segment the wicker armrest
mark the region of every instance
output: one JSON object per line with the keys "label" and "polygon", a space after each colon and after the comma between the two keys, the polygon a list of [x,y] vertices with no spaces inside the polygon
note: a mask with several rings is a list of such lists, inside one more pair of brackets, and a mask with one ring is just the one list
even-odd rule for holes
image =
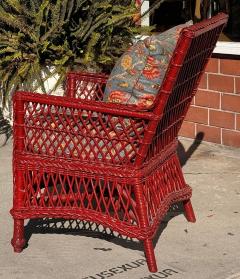
{"label": "wicker armrest", "polygon": [[39,155],[59,157],[63,158],[98,161],[107,161],[111,163],[117,162],[120,164],[133,161],[138,151],[141,144],[150,119],[154,119],[154,114],[149,112],[138,112],[136,107],[132,105],[121,105],[89,100],[81,100],[74,98],[44,95],[30,92],[25,92],[17,91],[14,96],[14,122],[16,134],[20,130],[25,142],[23,152]]}
{"label": "wicker armrest", "polygon": [[14,95],[14,100],[25,102],[38,103],[44,105],[54,106],[55,105],[60,106],[71,109],[75,109],[86,110],[98,113],[98,112],[103,113],[115,115],[145,119],[150,120],[158,120],[161,116],[157,116],[150,111],[141,111],[136,105],[109,103],[93,100],[84,99],[76,100],[76,98],[57,96],[47,95],[36,93],[24,91],[17,91]]}
{"label": "wicker armrest", "polygon": [[107,83],[108,76],[103,74],[88,73],[80,72],[68,72],[67,77],[66,96],[71,97],[82,99],[91,100],[102,100],[106,83]]}

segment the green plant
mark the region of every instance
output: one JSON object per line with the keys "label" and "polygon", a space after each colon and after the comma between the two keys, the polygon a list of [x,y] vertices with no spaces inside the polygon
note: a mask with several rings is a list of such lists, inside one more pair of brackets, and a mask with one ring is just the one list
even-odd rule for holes
{"label": "green plant", "polygon": [[57,73],[59,76],[58,84],[61,83],[67,70],[72,69],[88,70],[106,72],[113,66],[116,60],[130,45],[134,36],[139,30],[134,21],[137,11],[134,0],[106,0],[102,1],[94,0],[5,0],[0,2],[0,93],[2,98],[3,106],[10,97],[11,93],[17,89],[28,90],[33,90],[40,87],[45,91],[44,84],[44,80]]}

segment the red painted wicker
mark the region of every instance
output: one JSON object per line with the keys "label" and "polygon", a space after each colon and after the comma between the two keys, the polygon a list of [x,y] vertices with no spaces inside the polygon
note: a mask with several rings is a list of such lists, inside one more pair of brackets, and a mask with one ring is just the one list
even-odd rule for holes
{"label": "red painted wicker", "polygon": [[94,74],[72,73],[68,75],[66,97],[49,96],[26,92],[17,92],[14,97],[14,143],[13,160],[14,194],[12,214],[14,221],[14,232],[12,243],[15,252],[21,252],[25,244],[24,235],[24,219],[32,218],[55,217],[93,221],[129,237],[136,238],[143,241],[149,270],[155,272],[157,268],[152,241],[159,224],[172,203],[182,201],[187,220],[191,222],[196,221],[190,200],[192,190],[185,182],[176,152],[177,144],[177,135],[197,87],[205,66],[227,19],[226,15],[220,14],[211,19],[184,29],[180,37],[165,78],[152,111],[138,111],[134,105],[122,105],[101,102],[107,76]]}

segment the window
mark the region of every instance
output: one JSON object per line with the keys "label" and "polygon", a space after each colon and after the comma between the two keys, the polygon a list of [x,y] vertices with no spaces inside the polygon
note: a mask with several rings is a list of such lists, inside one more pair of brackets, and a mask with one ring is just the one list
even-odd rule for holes
{"label": "window", "polygon": [[[147,25],[156,25],[156,32],[161,32],[175,25],[178,25],[191,19],[195,22],[213,16],[219,12],[224,12],[229,14],[229,20],[227,25],[220,37],[219,41],[214,52],[219,54],[240,55],[240,0],[136,0],[141,3],[141,12],[144,13],[147,9],[152,7],[154,11],[152,13],[150,17],[144,17],[142,24]],[[154,9],[155,5],[159,5],[159,8]]]}

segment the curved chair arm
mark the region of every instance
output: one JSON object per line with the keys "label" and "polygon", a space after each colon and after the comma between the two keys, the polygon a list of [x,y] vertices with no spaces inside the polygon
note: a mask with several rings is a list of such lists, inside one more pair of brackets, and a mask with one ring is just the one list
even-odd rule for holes
{"label": "curved chair arm", "polygon": [[17,91],[14,96],[14,124],[17,142],[17,134],[21,135],[22,141],[20,145],[21,152],[30,154],[34,156],[48,156],[52,158],[62,158],[78,160],[98,161],[119,164],[132,164],[136,157],[144,138],[144,134],[148,127],[149,121],[155,120],[156,116],[151,112],[142,112],[137,111],[137,107],[133,105],[122,105],[97,101],[46,95],[29,92]]}

